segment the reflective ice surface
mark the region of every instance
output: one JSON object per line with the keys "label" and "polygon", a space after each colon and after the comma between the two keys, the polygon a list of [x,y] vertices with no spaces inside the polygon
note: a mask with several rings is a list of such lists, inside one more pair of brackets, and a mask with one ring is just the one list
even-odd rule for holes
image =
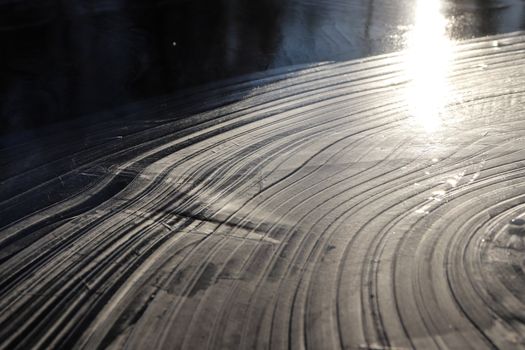
{"label": "reflective ice surface", "polygon": [[509,349],[525,347],[525,228],[525,31],[483,36],[518,29],[523,25],[522,1],[234,1],[215,2],[40,2],[10,1],[1,3],[2,33],[9,49],[2,59],[2,122],[13,129],[30,128],[24,133],[10,133],[0,144],[0,348],[271,349]]}
{"label": "reflective ice surface", "polygon": [[[525,3],[519,0],[470,0],[454,1],[326,0],[318,1],[294,0],[144,1],[44,1],[12,0],[0,4],[0,41],[2,45],[2,57],[0,63],[0,130],[23,129],[110,109],[131,102],[172,92],[180,88],[265,69],[298,64],[354,59],[413,46],[415,60],[446,58],[438,55],[448,55],[446,39],[461,39],[513,31],[525,28]],[[441,75],[445,63],[439,63],[432,74]],[[420,114],[423,103],[413,106],[415,114]],[[422,69],[417,63],[412,74],[420,74]],[[437,90],[444,89],[443,82],[435,81]]]}

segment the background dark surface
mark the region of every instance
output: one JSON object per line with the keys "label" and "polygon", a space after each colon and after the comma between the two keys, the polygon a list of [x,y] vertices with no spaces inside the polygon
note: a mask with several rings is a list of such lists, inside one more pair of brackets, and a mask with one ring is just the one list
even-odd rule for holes
{"label": "background dark surface", "polygon": [[[173,1],[105,0],[2,0],[0,4],[0,41],[2,48],[0,59],[0,134],[6,135],[114,108],[128,103],[174,92],[182,88],[270,68],[306,63],[351,59],[398,50],[404,48],[404,37],[412,24],[416,0],[257,0]],[[448,22],[448,32],[452,39],[470,38],[525,29],[525,0],[464,0],[458,1],[444,0],[442,7]]]}

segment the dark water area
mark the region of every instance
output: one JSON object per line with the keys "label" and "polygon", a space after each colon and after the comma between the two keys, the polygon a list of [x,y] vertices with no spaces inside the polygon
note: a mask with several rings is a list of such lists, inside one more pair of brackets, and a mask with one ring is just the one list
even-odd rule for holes
{"label": "dark water area", "polygon": [[[415,0],[256,0],[174,1],[102,0],[39,0],[2,0],[0,6],[0,134],[22,131],[111,109],[133,102],[175,92],[180,89],[247,73],[299,64],[353,59],[398,50],[404,48],[404,36],[414,22]],[[521,0],[449,0],[442,2],[441,8],[448,22],[447,30],[452,39],[464,39],[525,29],[525,1]]]}

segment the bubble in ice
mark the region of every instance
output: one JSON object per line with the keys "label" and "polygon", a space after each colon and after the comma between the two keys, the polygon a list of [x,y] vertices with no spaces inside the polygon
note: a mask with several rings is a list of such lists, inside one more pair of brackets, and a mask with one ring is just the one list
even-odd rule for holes
{"label": "bubble in ice", "polygon": [[510,220],[508,227],[508,232],[511,234],[517,235],[521,235],[521,236],[525,235],[525,220],[520,218],[513,218],[515,219]]}

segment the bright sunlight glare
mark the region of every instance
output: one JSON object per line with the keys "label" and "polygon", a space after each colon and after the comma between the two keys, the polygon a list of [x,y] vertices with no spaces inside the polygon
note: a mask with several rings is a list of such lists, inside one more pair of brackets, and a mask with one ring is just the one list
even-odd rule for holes
{"label": "bright sunlight glare", "polygon": [[436,131],[440,128],[446,105],[450,98],[450,87],[448,81],[448,76],[452,59],[453,45],[446,32],[447,22],[441,11],[441,0],[418,0],[415,16],[415,24],[407,39],[407,55],[405,60],[407,77],[409,81],[406,97],[410,113],[416,123],[426,131],[430,133]]}

